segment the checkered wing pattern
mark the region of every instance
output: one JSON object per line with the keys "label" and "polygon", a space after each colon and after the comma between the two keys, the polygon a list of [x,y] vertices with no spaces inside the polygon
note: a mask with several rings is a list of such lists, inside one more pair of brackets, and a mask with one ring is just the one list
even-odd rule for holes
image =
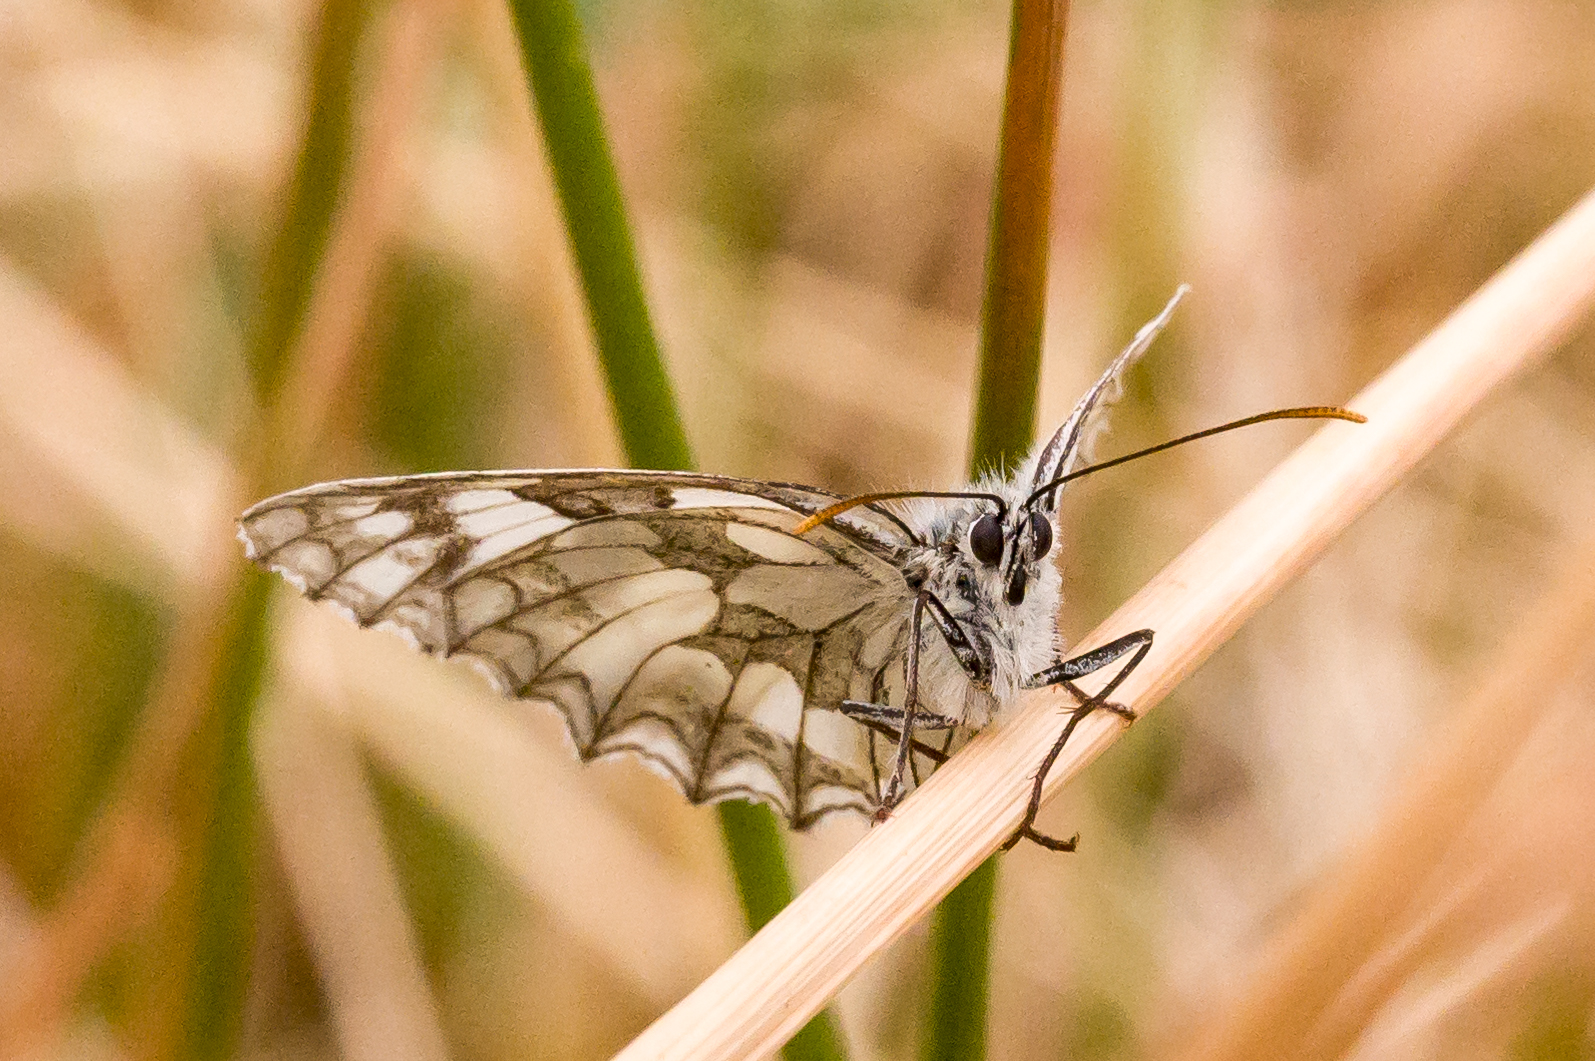
{"label": "checkered wing pattern", "polygon": [[695,803],[746,797],[770,804],[799,829],[836,810],[874,811],[891,767],[891,741],[839,712],[842,699],[886,702],[900,698],[910,592],[896,562],[914,536],[894,514],[863,506],[797,538],[792,527],[836,498],[810,488],[704,475],[617,471],[461,473],[334,482],[283,494],[255,505],[241,517],[240,534],[251,559],[282,574],[312,599],[333,603],[363,626],[391,626],[429,653],[470,658],[507,697],[549,703],[561,712],[582,758],[632,752],[666,775]]}

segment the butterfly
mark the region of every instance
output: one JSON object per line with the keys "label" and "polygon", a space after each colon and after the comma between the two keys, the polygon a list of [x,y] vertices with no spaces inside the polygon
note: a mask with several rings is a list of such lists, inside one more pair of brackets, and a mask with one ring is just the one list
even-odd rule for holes
{"label": "butterfly", "polygon": [[[427,653],[469,659],[505,696],[553,705],[582,760],[630,753],[664,775],[694,804],[743,798],[768,804],[798,830],[841,810],[884,818],[919,780],[1029,688],[1064,683],[1079,703],[1038,774],[1025,822],[1015,834],[1061,851],[1073,848],[1032,828],[1045,772],[1079,720],[1099,707],[1132,716],[1107,698],[1152,646],[1154,633],[1143,629],[1066,659],[1056,627],[1061,578],[1053,560],[1058,502],[1067,480],[1109,464],[1080,468],[1126,371],[1148,348],[1185,292],[1184,287],[1109,365],[1055,433],[1007,477],[991,475],[957,491],[879,493],[846,499],[814,487],[686,472],[615,470],[483,471],[344,480],[307,487],[261,501],[242,514],[238,531],[249,559],[280,573],[309,598],[334,605],[362,626],[391,627]],[[1123,660],[1104,689],[1088,697],[1073,681]],[[1261,417],[1340,414],[1316,408],[1278,411]]]}

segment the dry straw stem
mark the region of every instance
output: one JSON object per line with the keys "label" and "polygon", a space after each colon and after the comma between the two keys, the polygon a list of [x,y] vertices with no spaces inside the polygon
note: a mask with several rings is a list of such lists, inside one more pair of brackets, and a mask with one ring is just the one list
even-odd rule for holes
{"label": "dry straw stem", "polygon": [[274,827],[277,851],[295,899],[295,907],[336,1032],[340,1055],[348,1061],[379,1061],[399,1057],[415,1061],[447,1061],[449,1053],[438,1007],[432,995],[417,936],[406,909],[398,873],[386,844],[381,813],[353,735],[308,696],[287,692],[264,705],[253,729],[252,750],[262,801]]}
{"label": "dry straw stem", "polygon": [[[23,305],[40,338],[75,355],[66,362],[27,356],[28,343],[9,345],[0,363],[17,361],[30,370],[11,377],[33,385],[7,388],[33,398],[23,403],[0,400],[0,428],[15,431],[38,452],[58,482],[67,484],[105,521],[134,536],[147,552],[164,559],[181,584],[177,619],[160,672],[105,806],[81,847],[87,856],[70,886],[62,915],[48,921],[13,978],[19,986],[9,997],[27,1000],[26,1008],[0,1003],[0,1048],[27,1028],[59,1023],[93,965],[164,892],[177,865],[169,857],[147,867],[149,848],[172,843],[162,811],[173,777],[208,704],[207,697],[223,664],[219,634],[228,593],[244,568],[235,537],[234,513],[307,453],[310,436],[291,438],[292,433],[320,430],[320,406],[301,413],[280,403],[267,424],[253,424],[235,469],[140,395],[140,388],[0,263],[0,305]],[[309,330],[290,352],[285,389],[289,402],[336,391],[350,370],[360,308],[347,303],[369,295],[368,275],[388,217],[385,162],[413,117],[417,85],[433,39],[422,16],[431,10],[422,0],[408,0],[386,23],[384,59],[370,146],[361,154],[360,167],[377,169],[376,179],[356,179],[336,240],[320,263]],[[61,431],[61,409],[77,429]],[[37,412],[48,409],[57,418],[45,424]],[[171,481],[193,488],[172,494]]]}
{"label": "dry straw stem", "polygon": [[[1271,942],[1237,1005],[1212,1021],[1179,1057],[1189,1061],[1281,1056],[1330,1058],[1343,1055],[1397,982],[1421,956],[1421,946],[1393,960],[1386,954],[1392,937],[1413,917],[1413,903],[1424,902],[1425,883],[1447,852],[1462,839],[1475,809],[1483,803],[1563,689],[1587,679],[1595,633],[1595,544],[1582,549],[1555,584],[1559,587],[1504,644],[1491,671],[1439,735],[1382,818],[1379,829],[1350,854],[1335,876]],[[1459,902],[1479,881],[1475,877],[1448,897]],[[1447,916],[1443,909],[1418,914],[1432,922]]]}
{"label": "dry straw stem", "polygon": [[[1435,982],[1415,980],[1361,1029],[1352,1046],[1358,1059],[1417,1057],[1433,1051],[1435,1026],[1448,1016],[1489,1007],[1502,990],[1505,970],[1527,967],[1544,960],[1546,948],[1566,926],[1574,904],[1568,896],[1552,897],[1542,906],[1493,929],[1480,942],[1461,955],[1450,959],[1447,975]],[[1308,1056],[1293,1049],[1282,1055],[1269,1056],[1297,1058]],[[1349,1055],[1339,1052],[1327,1056],[1342,1057]]]}
{"label": "dry straw stem", "polygon": [[[1368,424],[1328,424],[1269,475],[1257,488],[1083,642],[1090,646],[1145,626],[1158,632],[1153,650],[1116,697],[1140,713],[1152,707],[1261,605],[1423,457],[1493,389],[1564,338],[1595,300],[1595,193],[1585,198],[1351,403]],[[889,823],[873,831],[715,973],[617,1056],[628,1061],[659,1058],[703,1061],[764,1056],[774,1051],[866,961],[900,935],[1000,844],[1019,821],[1036,765],[1057,734],[1068,699],[1056,690],[1032,692],[1008,721],[980,735],[918,791]],[[1122,723],[1101,711],[1083,722],[1047,780],[1051,795],[1117,739]]]}

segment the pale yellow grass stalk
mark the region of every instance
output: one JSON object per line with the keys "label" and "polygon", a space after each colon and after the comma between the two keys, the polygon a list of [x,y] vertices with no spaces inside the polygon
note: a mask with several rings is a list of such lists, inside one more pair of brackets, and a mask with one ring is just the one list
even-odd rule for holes
{"label": "pale yellow grass stalk", "polygon": [[[1375,1013],[1345,1050],[1329,1055],[1349,1061],[1375,1061],[1433,1056],[1433,1027],[1447,1015],[1487,1005],[1492,990],[1499,990],[1503,970],[1532,963],[1536,951],[1541,951],[1564,929],[1573,911],[1573,902],[1567,895],[1549,897],[1540,908],[1496,927],[1450,967],[1445,975],[1429,983],[1417,978],[1403,983],[1392,1004]],[[1263,1055],[1295,1058],[1306,1056],[1293,1050],[1281,1055]]]}
{"label": "pale yellow grass stalk", "polygon": [[[1369,418],[1367,425],[1331,424],[1321,429],[1222,519],[1082,643],[1089,646],[1144,626],[1157,630],[1156,646],[1116,696],[1139,713],[1150,709],[1260,606],[1420,460],[1491,391],[1564,338],[1595,300],[1595,194],[1589,195],[1348,405]],[[1006,838],[1020,818],[1038,760],[1056,736],[1069,700],[1048,689],[1031,694],[1008,721],[979,736],[909,800],[889,823],[873,831],[707,980],[617,1056],[628,1061],[659,1058],[703,1061],[764,1056],[774,1051],[861,966],[916,921]],[[1047,780],[1052,795],[1119,737],[1121,722],[1101,711],[1083,722]]]}
{"label": "pale yellow grass stalk", "polygon": [[[326,409],[313,403],[303,411],[286,404],[337,391],[350,369],[363,307],[353,304],[370,296],[370,274],[389,219],[392,182],[385,161],[397,151],[399,136],[413,121],[418,81],[429,57],[428,6],[421,0],[400,5],[387,24],[376,113],[368,128],[373,135],[350,180],[350,197],[322,260],[306,329],[291,353],[282,401],[244,442],[232,472],[186,431],[169,438],[134,433],[132,453],[206,459],[209,476],[182,475],[207,487],[174,519],[172,499],[152,485],[163,471],[176,478],[190,466],[167,469],[154,460],[130,461],[114,429],[166,424],[168,416],[148,413],[138,387],[83,355],[69,366],[99,385],[77,393],[61,367],[28,355],[26,347],[1,359],[37,361],[17,389],[47,400],[34,406],[0,401],[0,426],[10,427],[44,457],[52,477],[78,488],[111,519],[152,540],[146,551],[167,555],[187,577],[165,659],[109,796],[82,847],[85,854],[57,915],[46,924],[16,973],[17,988],[0,1003],[0,1046],[62,1020],[94,962],[159,898],[176,863],[167,857],[152,884],[141,853],[175,844],[160,808],[185,749],[207,706],[206,694],[218,669],[225,606],[245,564],[235,540],[234,514],[306,455]],[[68,348],[83,345],[72,329],[38,313],[40,335]],[[0,272],[0,304],[30,301],[29,294]],[[35,410],[54,410],[59,404],[76,430],[63,430],[59,420],[43,423]],[[123,882],[142,882],[134,895]]]}
{"label": "pale yellow grass stalk", "polygon": [[[1473,814],[1519,754],[1530,732],[1556,703],[1558,690],[1587,679],[1595,636],[1595,546],[1582,550],[1555,583],[1558,588],[1503,645],[1493,668],[1449,724],[1430,741],[1428,751],[1382,816],[1378,830],[1350,853],[1334,876],[1269,944],[1250,981],[1233,1006],[1213,1018],[1185,1050],[1170,1052],[1186,1061],[1208,1061],[1271,1056],[1340,1057],[1395,984],[1410,973],[1424,952],[1416,946],[1370,970],[1370,957],[1388,942],[1436,865],[1469,826]],[[1445,918],[1445,910],[1424,915],[1430,922]]]}
{"label": "pale yellow grass stalk", "polygon": [[0,523],[42,550],[115,582],[144,591],[189,596],[214,581],[215,563],[206,529],[230,520],[234,512],[231,468],[196,432],[150,396],[122,363],[9,260],[0,259],[0,320],[7,322],[0,346],[0,498]]}
{"label": "pale yellow grass stalk", "polygon": [[283,867],[337,1037],[340,1056],[348,1061],[387,1061],[393,1057],[419,1061],[448,1061],[449,1048],[394,863],[389,853],[377,800],[352,734],[311,699],[296,690],[274,697],[263,706],[252,732],[252,750],[263,803],[273,827],[279,864]]}
{"label": "pale yellow grass stalk", "polygon": [[[10,325],[6,341],[0,341],[0,438],[15,443],[23,459],[0,469],[0,523],[25,530],[40,548],[145,590],[157,585],[187,602],[213,597],[226,553],[209,527],[221,525],[236,508],[231,470],[220,456],[143,392],[135,379],[42,293],[0,261],[0,314]],[[164,820],[145,812],[147,801],[121,798],[106,810],[78,875],[8,968],[5,991],[0,993],[0,1057],[47,1045],[58,1031],[71,1000],[109,943],[158,899],[175,867],[175,840]],[[142,760],[167,761],[170,751],[164,713],[147,721]],[[176,655],[169,670],[187,680],[193,660]],[[141,769],[124,782],[126,789],[143,791]]]}

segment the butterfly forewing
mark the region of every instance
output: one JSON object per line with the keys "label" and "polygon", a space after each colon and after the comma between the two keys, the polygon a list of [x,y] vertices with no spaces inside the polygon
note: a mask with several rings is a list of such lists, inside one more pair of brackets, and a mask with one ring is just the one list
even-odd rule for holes
{"label": "butterfly forewing", "polygon": [[864,506],[798,538],[790,530],[836,498],[808,488],[704,475],[595,471],[471,473],[344,481],[295,491],[257,504],[242,516],[241,533],[252,559],[282,573],[312,598],[337,603],[363,625],[392,625],[427,651],[475,660],[504,694],[557,706],[583,758],[632,751],[669,776],[694,803],[743,796],[768,802],[800,829],[832,810],[873,811],[891,767],[892,742],[840,713],[841,700],[899,701],[910,592],[895,561],[912,542],[911,532],[889,512]]}

